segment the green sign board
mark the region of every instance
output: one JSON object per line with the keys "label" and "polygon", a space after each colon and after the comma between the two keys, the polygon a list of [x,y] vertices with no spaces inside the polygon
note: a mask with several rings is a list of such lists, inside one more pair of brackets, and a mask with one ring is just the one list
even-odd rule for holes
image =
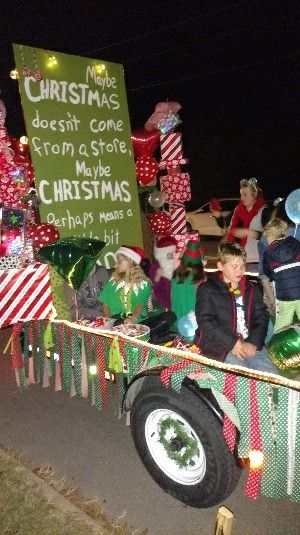
{"label": "green sign board", "polygon": [[114,265],[114,252],[121,244],[142,245],[141,227],[135,167],[132,152],[130,125],[124,79],[123,67],[118,64],[13,44],[13,49],[19,77],[19,85],[31,155],[35,173],[36,187],[41,200],[40,212],[42,221],[53,224],[59,230],[61,237],[78,236],[97,238],[106,242],[106,246],[103,250],[102,260],[108,268]]}

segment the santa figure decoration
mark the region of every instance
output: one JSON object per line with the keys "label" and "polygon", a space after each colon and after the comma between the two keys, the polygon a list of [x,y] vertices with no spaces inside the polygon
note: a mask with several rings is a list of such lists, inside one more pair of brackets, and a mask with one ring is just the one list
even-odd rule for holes
{"label": "santa figure decoration", "polygon": [[176,241],[174,237],[170,236],[164,236],[157,239],[157,242],[154,248],[154,256],[155,260],[151,263],[149,275],[153,285],[154,294],[157,302],[164,310],[170,310],[171,306],[170,298],[171,286],[171,281],[173,274],[179,263],[179,259],[176,250]]}

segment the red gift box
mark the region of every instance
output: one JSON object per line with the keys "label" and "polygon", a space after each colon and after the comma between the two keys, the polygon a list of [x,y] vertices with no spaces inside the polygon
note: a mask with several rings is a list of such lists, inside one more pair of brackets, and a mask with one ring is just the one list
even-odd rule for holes
{"label": "red gift box", "polygon": [[181,255],[184,251],[186,247],[186,244],[190,241],[196,242],[199,241],[199,235],[197,231],[192,231],[192,232],[177,234],[172,234],[176,241],[176,248],[177,252]]}
{"label": "red gift box", "polygon": [[169,209],[170,219],[170,229],[172,234],[185,233],[186,231],[186,211],[184,206],[178,205],[170,205]]}
{"label": "red gift box", "polygon": [[20,269],[12,269],[0,271],[0,327],[11,325],[23,321],[28,321],[38,319],[45,319],[49,317],[53,309],[49,271],[49,267],[44,264],[36,263]]}
{"label": "red gift box", "polygon": [[191,200],[191,190],[189,173],[181,173],[176,176],[166,175],[160,177],[160,189],[165,195],[166,202],[171,203],[182,203]]}
{"label": "red gift box", "polygon": [[179,159],[183,158],[183,153],[181,139],[181,133],[177,132],[175,133],[171,132],[160,136],[160,140],[161,160],[168,160]]}

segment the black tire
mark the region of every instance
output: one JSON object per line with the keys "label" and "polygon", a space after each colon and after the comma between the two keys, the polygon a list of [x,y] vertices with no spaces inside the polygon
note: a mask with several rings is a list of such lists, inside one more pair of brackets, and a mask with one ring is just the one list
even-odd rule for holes
{"label": "black tire", "polygon": [[[131,412],[131,432],[136,449],[144,465],[149,473],[162,489],[177,499],[190,506],[200,508],[210,507],[219,503],[229,496],[236,486],[239,480],[241,469],[237,464],[235,457],[229,450],[223,438],[222,425],[205,404],[184,386],[179,394],[172,389],[165,388],[157,377],[151,376],[144,381],[142,388],[134,401]],[[168,458],[165,465],[162,455],[161,468],[154,458],[163,446],[159,443],[157,451],[153,454],[146,441],[158,440],[158,424],[156,430],[150,427],[148,423],[163,415],[164,411],[169,411],[180,419],[184,419],[192,431],[194,437],[200,442],[204,461],[199,475],[200,479],[195,483],[192,479],[181,483],[181,478],[175,478],[182,472],[175,463]],[[171,462],[176,466],[173,480],[168,470],[164,471],[164,467]],[[192,461],[191,468],[187,467],[192,473],[194,461]]]}

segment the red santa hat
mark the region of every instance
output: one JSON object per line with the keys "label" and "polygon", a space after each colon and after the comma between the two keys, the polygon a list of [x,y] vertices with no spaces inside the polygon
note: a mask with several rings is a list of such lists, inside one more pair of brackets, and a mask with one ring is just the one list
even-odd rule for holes
{"label": "red santa hat", "polygon": [[176,250],[177,243],[175,238],[171,236],[164,236],[160,238],[159,238],[154,248],[154,255],[155,257],[161,253],[167,254],[168,253]]}
{"label": "red santa hat", "polygon": [[127,245],[122,245],[116,252],[116,254],[120,254],[125,256],[132,260],[137,264],[140,264],[141,260],[145,257],[145,251],[141,248],[133,246]]}

